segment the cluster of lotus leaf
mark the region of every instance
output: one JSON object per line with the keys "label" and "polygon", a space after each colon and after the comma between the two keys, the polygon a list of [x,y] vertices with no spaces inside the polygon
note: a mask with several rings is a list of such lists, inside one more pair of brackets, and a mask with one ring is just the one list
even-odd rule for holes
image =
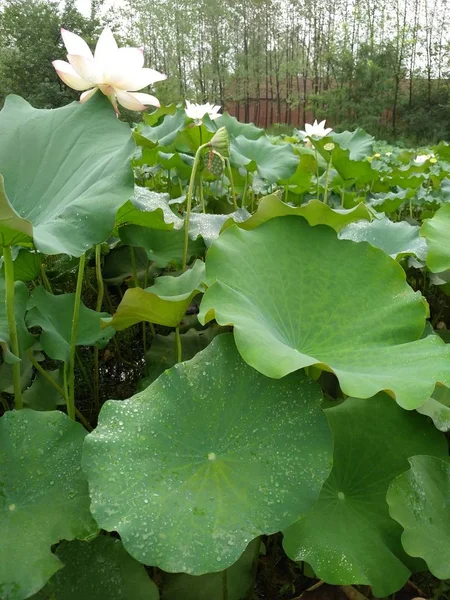
{"label": "cluster of lotus leaf", "polygon": [[[102,598],[156,600],[160,593],[143,565],[161,568],[163,599],[222,599],[222,580],[226,573],[229,600],[237,600],[247,594],[260,536],[281,532],[287,557],[307,564],[316,577],[331,584],[370,584],[375,596],[385,597],[400,589],[414,572],[428,569],[440,579],[450,578],[450,467],[445,432],[450,426],[450,348],[430,324],[427,301],[406,282],[405,266],[424,271],[448,292],[450,261],[450,149],[445,143],[433,149],[438,161],[416,165],[413,154],[400,150],[388,157],[373,157],[373,139],[362,131],[333,133],[306,146],[300,137],[272,139],[254,125],[242,124],[227,114],[195,124],[180,107],[161,107],[133,129],[117,119],[107,99],[98,93],[87,103],[39,111],[17,96],[9,96],[0,115],[0,242],[14,257],[14,307],[18,341],[14,352],[6,311],[7,276],[0,280],[0,340],[3,350],[0,390],[11,392],[13,366],[20,364],[24,409],[6,411],[0,419],[0,594],[1,600]],[[129,248],[135,248],[136,269],[151,286],[129,287],[113,315],[81,304],[76,346],[104,347],[117,332],[143,321],[178,331],[154,336],[149,354],[149,374],[140,392],[125,401],[109,400],[102,406],[96,427],[91,433],[57,407],[63,401],[39,374],[32,379],[33,366],[45,357],[60,365],[69,362],[75,294],[53,294],[39,283],[45,261],[87,255],[95,245],[108,244],[102,279],[121,284],[130,275]],[[206,156],[197,183],[198,200],[188,222],[182,217],[195,154],[223,126],[229,137],[229,157]],[[176,360],[175,338],[190,306],[199,306],[197,323],[179,335],[184,362]],[[418,220],[390,220],[403,209]],[[188,267],[180,273],[188,234]],[[61,371],[50,374],[59,386]]]}

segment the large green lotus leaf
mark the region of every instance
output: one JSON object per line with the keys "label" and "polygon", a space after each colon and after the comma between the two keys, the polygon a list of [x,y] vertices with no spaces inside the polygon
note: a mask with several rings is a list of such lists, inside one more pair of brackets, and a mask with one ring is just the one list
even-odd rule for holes
{"label": "large green lotus leaf", "polygon": [[36,252],[21,248],[14,259],[14,279],[17,281],[22,281],[26,282],[35,280],[41,274],[41,265],[43,261],[43,255]]}
{"label": "large green lotus leaf", "polygon": [[389,391],[404,408],[412,409],[427,401],[438,381],[450,387],[450,349],[435,334],[419,340],[425,326],[426,306],[420,293],[415,292],[407,285],[402,267],[382,251],[366,243],[339,240],[331,227],[311,227],[303,218],[288,216],[270,220],[252,231],[244,231],[235,225],[224,231],[208,251],[206,262],[206,283],[208,287],[201,304],[199,318],[202,325],[214,318],[222,325],[233,325],[236,344],[245,361],[265,375],[278,378],[297,369],[316,364],[335,373],[346,395],[367,398],[383,390]]}
{"label": "large green lotus leaf", "polygon": [[[48,254],[62,253],[79,256],[93,245],[104,241],[113,229],[116,212],[133,193],[133,178],[130,161],[134,150],[134,145],[128,125],[119,121],[103,95],[98,93],[90,102],[83,104],[76,102],[60,108],[51,110],[35,109],[19,96],[8,96],[0,116],[0,171],[5,179],[6,192],[11,206],[22,219],[32,223],[32,235],[35,246],[42,252]],[[0,228],[17,231],[16,223],[11,224],[5,212],[6,204],[0,198]]]}
{"label": "large green lotus leaf", "polygon": [[240,226],[243,229],[250,230],[273,218],[292,215],[304,217],[308,221],[310,225],[324,224],[338,231],[353,221],[372,218],[371,213],[363,203],[359,204],[355,207],[350,209],[333,209],[319,200],[312,199],[306,204],[296,207],[290,205],[283,202],[277,194],[272,194],[261,199],[257,211],[253,214],[251,218],[243,222]]}
{"label": "large green lotus leaf", "polygon": [[146,253],[144,249],[137,247],[132,254],[130,246],[120,245],[112,249],[104,258],[104,262],[102,270],[102,275],[104,280],[107,284],[120,286],[126,280],[132,280],[134,268],[132,257],[133,255],[137,275],[139,281],[144,281],[147,273],[147,281],[151,280],[159,271],[155,266],[149,265],[149,261]]}
{"label": "large green lotus leaf", "polygon": [[446,432],[450,431],[450,388],[443,386],[436,386],[432,396],[423,404],[416,409],[419,413],[430,417],[432,420],[436,428],[441,431]]}
{"label": "large green lotus leaf", "polygon": [[415,256],[420,260],[425,260],[427,253],[427,247],[424,239],[420,237],[419,233],[420,227],[411,225],[406,222],[393,222],[388,219],[376,219],[371,222],[361,221],[351,223],[340,232],[339,238],[351,240],[357,242],[365,241],[376,247],[381,249],[387,254],[396,259],[401,259],[406,256],[411,255]]}
{"label": "large green lotus leaf", "polygon": [[175,140],[179,131],[185,128],[186,117],[184,109],[180,108],[173,114],[167,114],[163,119],[161,123],[151,126],[144,123],[135,130],[134,136],[138,145],[153,147],[159,146],[162,147],[169,147]]}
{"label": "large green lotus leaf", "polygon": [[[41,286],[34,290],[29,302],[26,322],[29,327],[41,327],[40,341],[42,348],[50,358],[67,362],[69,358],[73,313],[75,297],[74,293],[57,295],[50,294]],[[81,302],[80,309],[76,346],[91,346],[104,347],[115,333],[113,328],[101,329],[101,319],[111,316],[107,313],[102,313],[89,309]]]}
{"label": "large green lotus leaf", "polygon": [[324,415],[320,408],[321,393],[317,385],[300,372],[279,380],[268,379],[244,363],[236,350],[231,333],[217,337],[191,361],[179,364],[164,373],[148,388],[125,402],[108,401],[101,410],[98,427],[86,440],[83,463],[89,482],[92,501],[91,510],[103,529],[118,531],[128,552],[142,563],[161,567],[166,572],[185,572],[196,575],[223,570],[235,562],[252,539],[263,533],[270,534],[279,531],[312,507],[330,470],[332,454],[332,438]]}
{"label": "large green lotus leaf", "polygon": [[265,135],[264,129],[258,128],[252,123],[243,123],[231,115],[227,111],[213,121],[214,127],[218,129],[224,126],[227,130],[229,135],[233,137],[242,136],[248,139],[255,140]]}
{"label": "large green lotus leaf", "polygon": [[250,218],[250,214],[246,209],[242,208],[230,214],[214,214],[192,213],[190,217],[189,230],[189,235],[192,240],[196,240],[198,237],[202,237],[206,247],[209,247],[219,235],[226,222],[230,225],[234,223],[241,223]]}
{"label": "large green lotus leaf", "polygon": [[[55,410],[61,405],[65,405],[66,401],[48,379],[40,373],[37,373],[36,377],[32,383],[23,393],[23,402],[25,406],[34,410],[44,411]],[[47,371],[48,376],[62,388],[64,387],[63,368]]]}
{"label": "large green lotus leaf", "polygon": [[[26,284],[21,281],[16,281],[14,287],[14,309],[19,345],[19,351],[24,352],[34,344],[35,338],[29,333],[25,323],[25,316],[29,295]],[[19,362],[20,358],[12,353],[10,346],[10,339],[9,328],[6,310],[6,291],[4,275],[0,271],[0,346],[2,350],[4,361],[10,364]]]}
{"label": "large green lotus leaf", "polygon": [[104,600],[159,600],[158,588],[148,576],[144,566],[140,564],[125,551],[120,540],[101,535],[88,542],[80,541],[62,542],[56,551],[56,556],[66,565],[55,574],[41,592],[34,596],[31,600]]}
{"label": "large green lotus leaf", "polygon": [[230,140],[230,150],[231,154],[230,159],[231,164],[236,167],[243,167],[248,171],[257,171],[259,175],[270,183],[274,183],[281,179],[288,179],[295,173],[299,160],[298,156],[294,154],[292,146],[288,144],[278,145],[272,144],[267,137],[261,137],[256,140],[249,139],[241,135]]}
{"label": "large green lotus leaf", "polygon": [[[175,331],[167,335],[163,335],[157,334],[152,340],[150,350],[146,353],[147,375],[145,379],[146,387],[155,380],[166,370],[178,363]],[[215,336],[227,330],[216,325],[213,325],[205,329],[199,330],[192,328],[180,336],[183,360],[185,361],[192,358],[209,344]]]}
{"label": "large green lotus leaf", "polygon": [[414,190],[402,190],[398,192],[379,193],[373,194],[373,197],[369,199],[368,204],[373,209],[378,212],[382,212],[389,214],[397,211],[400,206],[410,198],[414,196],[415,194]]}
{"label": "large green lotus leaf", "polygon": [[81,469],[81,450],[86,431],[62,412],[40,412],[24,409],[5,413],[0,420],[0,538],[2,557],[0,564],[0,597],[4,600],[21,600],[40,590],[50,577],[64,565],[51,552],[51,546],[63,539],[86,538],[98,529],[89,511],[88,485]]}
{"label": "large green lotus leaf", "polygon": [[420,453],[428,453],[439,456],[447,455],[445,436],[437,431],[427,419],[416,413],[404,411],[383,393],[366,400],[351,398],[325,411],[334,436],[334,459],[332,471],[322,490],[318,501],[312,510],[285,531],[283,545],[288,556],[294,560],[307,562],[313,569],[317,577],[331,584],[346,585],[358,584],[371,585],[375,597],[386,597],[401,588],[408,579],[411,571],[421,567],[403,551],[401,540],[401,528],[389,515],[386,494],[390,482],[407,468],[409,456]]}
{"label": "large green lotus leaf", "polygon": [[299,195],[304,193],[310,190],[312,176],[316,174],[317,164],[315,157],[310,154],[299,154],[299,161],[295,173],[288,179],[283,180],[279,182],[288,188],[289,192]]}
{"label": "large green lotus leaf", "polygon": [[166,171],[175,171],[180,178],[188,180],[191,176],[194,159],[194,157],[190,155],[178,152],[170,153],[158,152],[158,162]]}
{"label": "large green lotus leaf", "polygon": [[[176,267],[181,267],[183,258],[184,242],[184,230],[163,231],[163,230],[150,229],[136,225],[128,225],[120,228],[119,232],[122,242],[132,246],[144,248],[150,261],[154,262],[157,267],[163,268],[169,265]],[[188,252],[188,260],[192,257],[200,257],[204,254],[205,245],[201,237],[194,240],[189,239]]]}
{"label": "large green lotus leaf", "polygon": [[[413,456],[409,459],[410,469],[396,478],[389,487],[386,498],[388,503],[391,517],[400,523],[404,530],[401,539],[405,551],[411,556],[423,558],[432,574],[441,579],[450,579],[450,462],[448,458],[443,459],[432,456]],[[424,448],[424,452],[432,454],[429,449]]]}
{"label": "large green lotus leaf", "polygon": [[254,581],[254,564],[258,560],[261,541],[259,537],[250,543],[245,551],[237,561],[224,572],[210,573],[199,576],[184,574],[164,574],[162,600],[207,600],[224,600],[224,577],[226,582],[227,600],[243,600],[247,598],[249,590]]}
{"label": "large green lotus leaf", "polygon": [[172,211],[169,205],[169,195],[155,192],[143,187],[136,186],[133,198],[121,207],[118,212],[116,218],[116,227],[126,224],[133,224],[154,229],[164,230],[179,229],[183,226],[183,220]]}
{"label": "large green lotus leaf", "polygon": [[440,208],[436,213],[432,219],[427,219],[423,224],[421,230],[421,235],[425,237],[428,246],[427,265],[430,270],[434,273],[438,273],[450,269],[450,203]]}
{"label": "large green lotus leaf", "polygon": [[333,132],[332,137],[334,141],[338,143],[341,148],[349,151],[349,159],[356,161],[365,160],[367,156],[372,154],[373,148],[374,137],[368,134],[362,128],[357,128],[354,132],[346,131],[339,133]]}
{"label": "large green lotus leaf", "polygon": [[119,331],[127,328],[142,321],[173,327],[178,327],[194,297],[199,293],[204,291],[205,264],[197,259],[192,268],[177,277],[171,276],[164,276],[157,278],[154,285],[145,289],[137,287],[127,289],[116,311],[111,319],[104,319],[104,322]]}
{"label": "large green lotus leaf", "polygon": [[313,140],[313,144],[328,164],[331,159],[334,168],[346,183],[346,186],[353,184],[358,187],[362,187],[379,179],[380,175],[379,171],[375,170],[367,160],[363,159],[352,159],[351,156],[360,156],[361,153],[358,148],[358,142],[354,150],[351,149],[351,140],[348,141],[348,149],[346,149],[335,143],[333,148],[330,152],[324,148],[334,141],[331,137],[326,137],[319,140]]}
{"label": "large green lotus leaf", "polygon": [[30,221],[21,217],[14,209],[9,201],[6,193],[4,179],[0,173],[0,244],[2,247],[9,246],[16,244],[31,245],[33,237],[33,227]]}

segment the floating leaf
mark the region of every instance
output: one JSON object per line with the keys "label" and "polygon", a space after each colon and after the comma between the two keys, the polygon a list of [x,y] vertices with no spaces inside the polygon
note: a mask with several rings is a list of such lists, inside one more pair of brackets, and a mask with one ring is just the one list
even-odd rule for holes
{"label": "floating leaf", "polygon": [[[146,250],[149,260],[153,261],[157,267],[163,268],[170,265],[181,268],[183,259],[184,241],[184,231],[180,230],[164,231],[151,229],[134,225],[131,225],[120,228],[120,234],[121,240],[126,244],[138,247],[142,247]],[[188,252],[188,259],[193,256],[198,257],[204,254],[205,246],[203,240],[199,239],[189,241]]]}
{"label": "floating leaf", "polygon": [[[23,392],[23,402],[26,407],[42,411],[56,410],[60,405],[64,405],[66,401],[54,386],[50,383],[48,379],[40,373],[37,373],[36,377],[30,386]],[[46,372],[49,377],[62,388],[64,387],[63,368]]]}
{"label": "floating leaf", "polygon": [[437,431],[426,419],[414,412],[407,412],[400,408],[386,395],[380,394],[367,400],[349,398],[339,405],[325,411],[333,433],[335,446],[333,469],[321,492],[319,500],[311,511],[286,530],[283,545],[288,556],[295,561],[306,561],[313,569],[317,577],[331,584],[342,585],[362,584],[372,586],[374,597],[386,597],[401,588],[408,579],[412,569],[420,566],[404,552],[400,541],[401,529],[390,516],[385,498],[388,487],[393,478],[405,470],[409,456],[424,452],[444,457],[447,453],[446,437]]}
{"label": "floating leaf", "polygon": [[428,248],[427,265],[430,270],[434,273],[438,273],[450,269],[450,203],[440,208],[436,213],[432,219],[426,219],[421,228],[421,233],[426,239]]}
{"label": "floating leaf", "polygon": [[56,556],[66,565],[55,574],[42,591],[32,598],[32,600],[81,600],[98,600],[107,598],[111,600],[159,600],[158,588],[148,576],[144,566],[135,561],[124,549],[120,540],[101,535],[88,542],[78,541],[64,542],[56,549]]}
{"label": "floating leaf", "polygon": [[[24,320],[26,310],[29,297],[27,286],[21,280],[14,283],[14,311],[20,352],[24,352],[35,343],[35,338],[29,333]],[[10,364],[19,362],[20,357],[14,355],[10,348],[10,338],[8,322],[6,310],[6,289],[4,275],[0,272],[0,345],[2,349],[4,361]]]}
{"label": "floating leaf", "polygon": [[320,224],[327,225],[337,231],[354,221],[365,219],[371,220],[372,216],[366,206],[362,203],[351,209],[333,209],[319,200],[311,200],[306,204],[296,207],[290,205],[283,202],[276,194],[272,194],[261,199],[257,210],[252,217],[242,223],[240,227],[247,230],[253,229],[271,219],[282,216],[297,216],[304,217],[310,225],[314,226]]}
{"label": "floating leaf", "polygon": [[88,436],[84,449],[84,469],[88,476],[92,501],[91,510],[102,528],[119,532],[125,549],[142,563],[158,566],[168,572],[185,572],[198,575],[225,569],[238,559],[252,538],[279,531],[311,508],[331,467],[332,438],[324,415],[320,408],[321,393],[317,385],[300,372],[278,381],[266,378],[244,363],[237,352],[231,334],[215,337],[209,346],[190,361],[179,364],[164,373],[147,389],[126,401],[105,403],[101,411],[97,429]]}
{"label": "floating leaf", "polygon": [[195,241],[199,236],[202,237],[206,247],[209,247],[219,235],[225,223],[229,222],[230,225],[234,223],[241,223],[250,218],[250,213],[245,209],[241,208],[234,212],[229,214],[214,214],[192,213],[190,217],[189,232],[190,238]]}
{"label": "floating leaf", "polygon": [[206,283],[208,287],[201,304],[199,318],[202,325],[214,318],[222,325],[233,324],[236,344],[245,361],[267,376],[279,378],[297,369],[316,364],[335,373],[345,394],[362,398],[370,397],[383,390],[388,390],[401,406],[410,409],[418,407],[429,398],[437,381],[450,387],[450,348],[435,335],[419,339],[425,327],[426,307],[422,297],[407,285],[403,268],[382,251],[367,244],[338,239],[330,227],[311,227],[300,217],[283,217],[270,220],[252,231],[244,231],[235,225],[224,231],[208,251],[206,262]]}
{"label": "floating leaf", "polygon": [[396,259],[400,259],[406,256],[411,255],[415,256],[420,260],[425,260],[427,253],[427,248],[424,239],[420,237],[419,232],[420,227],[411,225],[406,222],[393,222],[388,219],[376,219],[371,222],[361,221],[351,223],[340,232],[339,238],[351,240],[357,242],[367,241],[372,245],[383,250],[387,254]]}
{"label": "floating leaf", "polygon": [[224,600],[224,578],[226,582],[227,600],[243,600],[254,582],[254,565],[258,558],[258,554],[261,543],[260,538],[256,538],[248,546],[237,562],[232,565],[225,572],[211,573],[199,576],[194,576],[186,574],[164,574],[162,600],[199,600]]}
{"label": "floating leaf", "polygon": [[136,186],[133,198],[120,208],[117,214],[116,221],[116,227],[126,224],[133,224],[154,229],[164,230],[179,229],[183,226],[183,220],[172,212],[169,203],[170,195],[155,192],[142,187]]}
{"label": "floating leaf", "polygon": [[[75,294],[54,295],[49,293],[41,286],[34,290],[28,306],[29,310],[26,316],[26,322],[29,327],[41,327],[40,341],[42,348],[50,358],[67,362],[69,355]],[[115,332],[112,328],[101,330],[101,319],[111,316],[107,313],[102,313],[89,309],[81,302],[80,308],[78,329],[76,345],[81,346],[96,346],[101,347],[107,344]]]}
{"label": "floating leaf", "polygon": [[42,588],[49,578],[64,565],[51,552],[51,546],[63,539],[86,538],[98,529],[89,511],[89,499],[87,483],[81,469],[81,449],[86,432],[81,425],[74,422],[61,412],[40,412],[25,409],[15,412],[7,412],[0,420],[0,508],[2,515],[0,522],[0,548],[2,555],[0,566],[0,595],[3,600],[23,600]]}
{"label": "floating leaf", "polygon": [[233,166],[238,167],[244,167],[248,172],[257,171],[261,177],[270,183],[274,183],[281,179],[288,179],[295,173],[299,160],[298,156],[294,154],[292,147],[287,144],[279,145],[275,145],[270,142],[267,137],[261,137],[256,140],[252,140],[247,138],[242,135],[231,139],[230,147],[231,151],[230,161]]}
{"label": "floating leaf", "polygon": [[416,409],[420,414],[428,416],[431,418],[436,428],[441,431],[445,432],[450,431],[450,389],[443,386],[436,386],[432,396],[423,404]]}
{"label": "floating leaf", "polygon": [[104,322],[119,331],[127,328],[142,321],[173,327],[178,326],[195,296],[204,290],[203,282],[205,271],[205,267],[203,261],[197,260],[192,268],[177,277],[171,276],[164,276],[157,278],[154,285],[145,289],[137,287],[127,289],[116,311],[111,319],[104,319]]}
{"label": "floating leaf", "polygon": [[[166,370],[178,363],[175,331],[167,335],[162,335],[158,334],[153,338],[150,349],[146,354],[146,360],[148,368],[148,373],[145,379],[146,383],[145,388],[155,380]],[[205,329],[199,330],[193,328],[180,336],[183,359],[185,361],[192,358],[209,344],[215,336],[225,331],[224,328],[214,325]]]}
{"label": "floating leaf", "polygon": [[[8,96],[0,115],[0,172],[4,177],[8,199],[0,197],[0,231],[23,232],[25,221],[33,225],[25,231],[40,251],[47,254],[62,253],[79,256],[93,245],[104,241],[112,231],[117,210],[133,194],[133,178],[130,162],[134,147],[129,126],[119,121],[103,95],[98,93],[90,102],[82,104],[75,102],[61,108],[51,110],[35,109],[19,96]],[[7,213],[13,209],[21,219],[11,221]]]}
{"label": "floating leaf", "polygon": [[[389,487],[386,498],[389,505],[389,510],[391,517],[400,523],[404,530],[401,538],[404,549],[410,556],[423,558],[426,562],[431,573],[440,579],[450,579],[450,463],[448,458],[437,458],[433,456],[413,456],[409,459],[410,469],[396,478]],[[430,449],[424,447],[424,452],[431,454]]]}

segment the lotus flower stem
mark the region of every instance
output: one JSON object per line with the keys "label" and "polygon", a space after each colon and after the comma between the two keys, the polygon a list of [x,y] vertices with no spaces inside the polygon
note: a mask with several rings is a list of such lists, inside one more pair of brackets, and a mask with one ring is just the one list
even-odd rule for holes
{"label": "lotus flower stem", "polygon": [[182,346],[180,332],[179,326],[177,326],[175,330],[176,349],[177,351],[177,361],[178,363],[182,362]]}
{"label": "lotus flower stem", "polygon": [[71,339],[69,357],[68,387],[67,410],[68,416],[73,420],[75,420],[75,372],[76,344],[78,329],[79,315],[81,300],[81,296],[86,257],[84,253],[80,258],[75,296],[74,307],[72,322]]}
{"label": "lotus flower stem", "polygon": [[235,211],[236,210],[238,210],[234,185],[234,183],[231,166],[229,159],[225,159],[226,161],[228,176],[230,183],[232,198]]}
{"label": "lotus flower stem", "polygon": [[139,282],[137,272],[136,258],[135,251],[133,246],[130,246],[131,263],[132,267],[132,274],[134,283],[134,287],[139,287]]}
{"label": "lotus flower stem", "polygon": [[328,194],[329,179],[332,162],[330,157],[327,167],[325,179],[325,183],[324,196],[323,200],[324,204],[327,204]]}
{"label": "lotus flower stem", "polygon": [[199,180],[199,193],[201,202],[202,210],[203,214],[207,213],[206,212],[204,196],[203,184],[203,180],[202,173],[200,173]]}
{"label": "lotus flower stem", "polygon": [[229,597],[228,592],[227,572],[226,568],[222,573],[222,600],[228,600]]}
{"label": "lotus flower stem", "polygon": [[249,173],[248,171],[246,172],[244,188],[241,201],[241,208],[244,208],[247,194],[247,191],[249,183]]}
{"label": "lotus flower stem", "polygon": [[[98,292],[96,308],[96,312],[101,312],[103,302],[104,290],[104,285],[101,268],[101,244],[97,244],[95,247],[95,266]],[[94,400],[97,412],[99,411],[99,348],[94,346]]]}
{"label": "lotus flower stem", "polygon": [[317,192],[316,192],[318,201],[320,198],[320,192],[319,173],[319,169],[318,154],[316,146],[314,149],[315,153],[316,167],[316,172],[317,188]]}
{"label": "lotus flower stem", "polygon": [[196,175],[200,161],[202,151],[206,148],[210,146],[209,142],[199,146],[196,153],[193,166],[188,190],[186,207],[185,220],[185,225],[184,223],[185,231],[184,241],[183,262],[183,271],[186,270],[188,254],[189,232],[189,225],[193,194],[195,185],[195,181]]}
{"label": "lotus flower stem", "polygon": [[[14,279],[14,265],[10,246],[5,246],[3,250],[5,276],[6,298],[6,309],[11,348],[12,353],[19,358],[19,345],[14,308],[15,282]],[[15,408],[18,410],[23,408],[21,385],[21,363],[19,359],[18,361],[12,365],[14,396]]]}

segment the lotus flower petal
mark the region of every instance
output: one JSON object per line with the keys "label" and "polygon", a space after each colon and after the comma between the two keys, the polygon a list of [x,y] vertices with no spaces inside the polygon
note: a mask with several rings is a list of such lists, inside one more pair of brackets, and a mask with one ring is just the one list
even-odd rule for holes
{"label": "lotus flower petal", "polygon": [[102,65],[106,67],[111,64],[115,60],[118,47],[113,34],[109,27],[105,27],[99,38],[95,49],[94,56],[96,62],[99,66]]}
{"label": "lotus flower petal", "polygon": [[86,91],[81,94],[80,98],[80,102],[83,103],[90,99],[97,91],[99,89],[96,87]]}
{"label": "lotus flower petal", "polygon": [[69,87],[78,91],[83,91],[92,86],[92,83],[81,78],[70,64],[64,61],[59,60],[55,60],[52,64],[61,80]]}
{"label": "lotus flower petal", "polygon": [[116,96],[119,103],[126,108],[130,110],[140,111],[145,110],[148,105],[159,107],[160,105],[159,101],[155,97],[145,93],[129,92],[121,90],[116,89]]}
{"label": "lotus flower petal", "polygon": [[85,41],[79,36],[62,28],[61,31],[61,35],[65,46],[67,50],[68,54],[84,56],[86,58],[94,59],[92,53],[89,47]]}
{"label": "lotus flower petal", "polygon": [[90,81],[90,85],[95,84],[103,83],[103,75],[94,61],[95,60],[88,59],[80,55],[68,55],[69,62],[79,76],[86,81]]}
{"label": "lotus flower petal", "polygon": [[153,69],[147,68],[141,68],[138,72],[125,74],[121,79],[111,83],[117,88],[133,92],[141,89],[159,81],[165,80],[167,76]]}

